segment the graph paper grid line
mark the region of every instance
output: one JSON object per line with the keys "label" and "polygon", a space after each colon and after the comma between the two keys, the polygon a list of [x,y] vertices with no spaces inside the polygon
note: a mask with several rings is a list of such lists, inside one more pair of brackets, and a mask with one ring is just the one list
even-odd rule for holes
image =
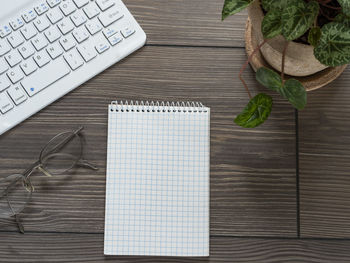
{"label": "graph paper grid line", "polygon": [[210,130],[210,109],[205,107],[200,111],[194,111],[186,107],[174,111],[163,105],[159,111],[151,111],[149,107],[145,106],[144,110],[137,111],[125,105],[109,105],[107,166],[104,248],[105,255],[190,256],[209,256],[209,218]]}

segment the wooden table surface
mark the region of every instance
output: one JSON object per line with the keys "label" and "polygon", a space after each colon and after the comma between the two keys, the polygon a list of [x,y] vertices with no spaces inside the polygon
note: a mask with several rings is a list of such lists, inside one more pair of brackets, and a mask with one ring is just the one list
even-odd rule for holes
{"label": "wooden table surface", "polygon": [[[268,122],[259,128],[251,130],[240,128],[233,123],[233,119],[247,103],[248,98],[237,76],[240,68],[245,59],[244,40],[245,12],[221,22],[220,16],[223,0],[124,0],[148,35],[148,43],[144,48],[117,64],[7,133],[0,137],[0,176],[21,172],[36,159],[42,146],[56,133],[84,125],[87,143],[85,157],[98,165],[101,169],[96,172],[80,169],[70,176],[48,178],[37,177],[36,191],[30,204],[22,216],[26,234],[20,235],[12,220],[0,219],[0,262],[100,262],[105,261],[130,262],[350,262],[350,70],[345,71],[339,79],[326,87],[309,94],[307,109],[297,113],[283,98],[273,93],[275,104]],[[207,258],[106,257],[103,253],[107,114],[107,104],[113,99],[166,100],[183,100],[200,101],[212,109],[211,130],[211,256]],[[256,82],[252,70],[248,68],[244,77],[253,92],[267,91]]]}

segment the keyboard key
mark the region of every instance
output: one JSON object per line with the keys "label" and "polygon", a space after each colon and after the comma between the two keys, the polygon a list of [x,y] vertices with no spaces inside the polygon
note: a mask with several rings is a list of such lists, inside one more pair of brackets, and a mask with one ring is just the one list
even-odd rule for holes
{"label": "keyboard key", "polygon": [[10,21],[11,22],[9,22],[13,30],[17,30],[18,29],[24,25],[24,20],[23,22],[22,18],[19,17],[15,19]]}
{"label": "keyboard key", "polygon": [[35,50],[33,46],[30,42],[27,42],[23,44],[23,45],[18,48],[20,49],[18,49],[23,58],[26,59],[33,55],[35,52]]}
{"label": "keyboard key", "polygon": [[10,99],[7,95],[6,93],[1,93],[0,96],[0,112],[3,114],[7,113],[10,110],[14,107]]}
{"label": "keyboard key", "polygon": [[88,21],[85,26],[86,26],[86,27],[90,33],[92,35],[93,35],[102,30],[103,27],[102,26],[100,22],[96,19],[92,20],[94,21]]}
{"label": "keyboard key", "polygon": [[100,11],[95,2],[93,2],[89,4],[83,8],[84,11],[88,18],[91,19],[96,16],[100,13]]}
{"label": "keyboard key", "polygon": [[49,7],[46,2],[43,2],[38,5],[34,7],[34,9],[38,15],[41,15],[49,10]]}
{"label": "keyboard key", "polygon": [[70,34],[68,35],[67,35],[60,39],[60,41],[59,41],[64,50],[67,51],[73,48],[74,46],[75,48],[76,43],[72,35]]}
{"label": "keyboard key", "polygon": [[65,54],[64,57],[67,63],[68,63],[72,70],[75,70],[84,64],[84,62],[80,55],[79,54],[76,50],[72,50]]}
{"label": "keyboard key", "polygon": [[70,15],[72,16],[70,17],[75,26],[78,27],[83,24],[87,21],[87,17],[86,16],[83,12],[82,10],[80,10],[76,11],[74,14]]}
{"label": "keyboard key", "polygon": [[119,32],[119,26],[118,26],[115,24],[114,24],[109,27],[103,30],[103,33],[107,39],[109,38],[118,32]]}
{"label": "keyboard key", "polygon": [[30,97],[34,96],[36,94],[40,91],[46,88],[57,81],[70,73],[70,69],[66,63],[63,59],[58,59],[51,62],[50,64],[34,73],[25,79],[21,82],[22,86]]}
{"label": "keyboard key", "polygon": [[104,52],[110,48],[110,45],[105,41],[100,41],[95,47],[98,53],[100,53],[100,54]]}
{"label": "keyboard key", "polygon": [[31,41],[37,51],[39,51],[48,45],[48,42],[46,38],[41,34],[37,35],[39,36],[34,37]]}
{"label": "keyboard key", "polygon": [[99,17],[100,22],[102,23],[104,27],[106,27],[110,25],[116,21],[122,18],[123,16],[123,14],[119,11],[117,7],[112,7],[112,8],[101,14]]}
{"label": "keyboard key", "polygon": [[[8,64],[6,62],[2,57],[0,60],[0,74],[2,74],[8,70],[9,68]],[[1,89],[0,91],[2,91]]]}
{"label": "keyboard key", "polygon": [[115,4],[114,0],[96,0],[97,5],[99,6],[102,11],[104,11],[111,7]]}
{"label": "keyboard key", "polygon": [[5,55],[5,58],[8,63],[11,66],[9,67],[13,67],[21,62],[22,60],[21,56],[17,50],[12,50],[11,52]]}
{"label": "keyboard key", "polygon": [[11,86],[11,83],[9,79],[6,74],[4,74],[0,76],[0,92],[4,91],[6,89]]}
{"label": "keyboard key", "polygon": [[61,0],[47,0],[48,5],[52,8],[56,6],[61,3]]}
{"label": "keyboard key", "polygon": [[2,38],[8,35],[12,32],[12,30],[9,25],[5,24],[7,25],[4,25],[0,26],[0,37],[2,37]]}
{"label": "keyboard key", "polygon": [[51,27],[44,32],[46,33],[44,33],[49,42],[52,43],[54,42],[61,37],[61,33],[60,32],[57,28],[58,27]]}
{"label": "keyboard key", "polygon": [[62,19],[63,19],[63,15],[59,8],[56,8],[51,10],[46,14],[48,18],[52,24],[55,24]]}
{"label": "keyboard key", "polygon": [[0,56],[2,56],[7,53],[11,50],[11,48],[8,43],[8,42],[4,40],[0,40]]}
{"label": "keyboard key", "polygon": [[89,3],[89,0],[74,0],[74,2],[78,8],[80,8],[84,6]]}
{"label": "keyboard key", "polygon": [[90,34],[89,33],[85,27],[82,27],[78,28],[73,31],[73,35],[76,40],[78,43],[82,43],[84,41],[89,38]]}
{"label": "keyboard key", "polygon": [[46,49],[48,53],[52,59],[55,59],[60,56],[63,52],[62,48],[61,47],[58,42],[57,42],[53,44]]}
{"label": "keyboard key", "polygon": [[24,41],[23,37],[22,36],[19,32],[14,32],[7,38],[12,47],[15,48],[22,44]]}
{"label": "keyboard key", "polygon": [[86,44],[84,45],[82,45],[77,48],[78,50],[78,51],[85,61],[86,62],[88,62],[97,56],[97,54],[95,50],[92,45]]}
{"label": "keyboard key", "polygon": [[50,25],[50,23],[48,19],[44,16],[40,17],[38,17],[34,22],[34,24],[38,31],[41,32],[48,28]]}
{"label": "keyboard key", "polygon": [[11,69],[6,73],[9,78],[13,84],[17,83],[18,82],[22,79],[23,79],[24,75],[22,71],[19,66],[16,67]]}
{"label": "keyboard key", "polygon": [[27,97],[25,93],[21,87],[19,86],[12,86],[7,90],[8,94],[17,106],[21,104],[22,103],[27,100]]}
{"label": "keyboard key", "polygon": [[72,22],[69,18],[65,18],[57,24],[58,27],[63,35],[67,34],[68,33],[74,29],[74,26]]}
{"label": "keyboard key", "polygon": [[129,37],[135,33],[135,29],[130,26],[124,26],[126,27],[122,28],[121,32],[124,37],[124,38],[128,38]]}
{"label": "keyboard key", "polygon": [[39,52],[34,55],[34,57],[33,57],[38,66],[39,67],[41,68],[42,67],[49,63],[51,59],[50,58],[48,54],[45,50],[43,50]]}
{"label": "keyboard key", "polygon": [[22,16],[25,22],[28,23],[36,18],[37,16],[33,9],[29,9],[29,10],[22,14]]}
{"label": "keyboard key", "polygon": [[108,40],[112,46],[113,46],[119,43],[123,40],[123,38],[120,33],[116,33],[118,34],[114,34],[112,37],[108,38]]}
{"label": "keyboard key", "polygon": [[37,66],[33,59],[31,59],[33,58],[29,59],[23,62],[20,66],[23,71],[27,76],[34,72],[35,72],[38,67]]}
{"label": "keyboard key", "polygon": [[77,9],[75,5],[72,1],[73,0],[67,0],[63,2],[60,6],[60,8],[64,15],[67,16],[71,14]]}
{"label": "keyboard key", "polygon": [[33,25],[34,24],[29,24],[25,26],[20,30],[25,39],[28,40],[35,36],[37,33],[37,31]]}

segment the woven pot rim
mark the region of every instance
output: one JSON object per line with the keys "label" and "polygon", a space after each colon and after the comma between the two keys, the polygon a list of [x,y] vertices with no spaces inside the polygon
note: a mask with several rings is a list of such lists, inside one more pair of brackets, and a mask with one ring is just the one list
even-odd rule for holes
{"label": "woven pot rim", "polygon": [[[311,91],[323,87],[331,82],[340,76],[345,69],[346,69],[347,65],[341,65],[343,66],[325,68],[326,69],[309,76],[301,77],[292,77],[299,80],[304,86],[307,91]],[[257,40],[252,33],[252,24],[249,17],[248,17],[246,25],[245,34],[245,46],[247,55],[250,56],[258,45]],[[267,67],[273,69],[266,61],[259,50],[258,50],[252,58],[250,63],[252,67],[255,71],[261,67]],[[291,77],[287,75],[286,78]]]}

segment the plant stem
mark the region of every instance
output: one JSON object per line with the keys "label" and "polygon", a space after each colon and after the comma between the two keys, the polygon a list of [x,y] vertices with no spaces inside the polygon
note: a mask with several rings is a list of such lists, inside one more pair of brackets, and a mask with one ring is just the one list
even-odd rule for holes
{"label": "plant stem", "polygon": [[263,39],[265,40],[257,46],[252,53],[248,58],[245,63],[242,67],[239,73],[239,78],[243,84],[247,92],[250,99],[252,99],[252,96],[244,79],[242,75],[244,71],[248,65],[251,61],[253,57],[257,52],[267,41],[267,39]]}
{"label": "plant stem", "polygon": [[331,2],[333,0],[319,0],[317,1],[321,4],[327,4]]}
{"label": "plant stem", "polygon": [[337,10],[341,10],[343,8],[339,7],[336,7],[328,5],[325,3],[319,3],[323,6],[331,9]]}
{"label": "plant stem", "polygon": [[282,80],[282,84],[284,85],[285,79],[284,80],[285,63],[285,59],[286,53],[289,43],[289,41],[287,41],[284,47],[283,53],[282,56],[281,76]]}
{"label": "plant stem", "polygon": [[334,21],[334,18],[329,17],[328,15],[323,12],[322,8],[319,9],[320,14],[324,16],[326,18],[331,21]]}

